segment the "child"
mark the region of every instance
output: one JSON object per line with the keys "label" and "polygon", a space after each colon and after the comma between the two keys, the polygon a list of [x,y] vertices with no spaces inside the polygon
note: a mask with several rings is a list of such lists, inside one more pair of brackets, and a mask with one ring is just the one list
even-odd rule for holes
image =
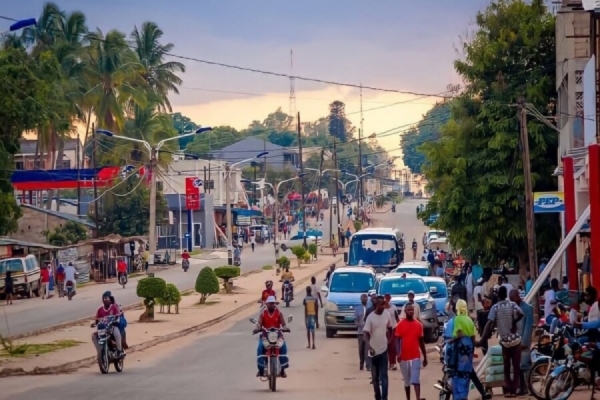
{"label": "child", "polygon": [[315,332],[316,318],[317,302],[317,298],[313,296],[311,287],[309,285],[306,289],[306,296],[303,302],[305,313],[305,317],[307,332],[307,336],[308,344],[307,348],[311,349],[311,337],[312,339],[312,349],[315,349]]}

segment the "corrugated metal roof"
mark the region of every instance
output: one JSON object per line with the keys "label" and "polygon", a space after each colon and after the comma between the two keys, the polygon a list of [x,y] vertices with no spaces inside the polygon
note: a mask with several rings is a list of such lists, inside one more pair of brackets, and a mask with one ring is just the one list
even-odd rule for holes
{"label": "corrugated metal roof", "polygon": [[21,207],[27,208],[50,215],[69,221],[80,223],[90,228],[95,229],[95,224],[89,221],[80,218],[75,215],[70,214],[42,208],[29,204],[21,204]]}
{"label": "corrugated metal roof", "polygon": [[61,249],[61,247],[53,246],[45,244],[36,243],[16,240],[7,238],[0,238],[0,246],[10,246],[15,245],[25,247],[42,248],[48,250],[57,250]]}

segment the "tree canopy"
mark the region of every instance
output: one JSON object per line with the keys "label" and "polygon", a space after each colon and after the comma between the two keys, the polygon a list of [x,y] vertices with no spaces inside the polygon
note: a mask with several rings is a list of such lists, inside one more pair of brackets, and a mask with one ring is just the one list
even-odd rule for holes
{"label": "tree canopy", "polygon": [[[514,105],[519,97],[523,96],[528,104],[547,114],[553,113],[555,65],[554,36],[554,18],[539,0],[529,3],[519,0],[496,0],[476,16],[477,30],[471,41],[464,44],[464,59],[455,61],[455,68],[466,83],[465,91],[450,103],[451,118],[440,130],[439,141],[425,143],[421,148],[426,157],[422,169],[434,194],[423,216],[439,213],[437,226],[448,231],[453,245],[475,256],[480,256],[490,261],[501,259],[517,259],[524,267],[527,251],[524,200],[524,186],[519,140],[519,126]],[[552,175],[556,165],[557,139],[556,133],[532,116],[527,119],[534,191],[555,191],[558,185]],[[558,219],[555,214],[536,215],[538,252],[544,253],[555,250],[560,234]]]}

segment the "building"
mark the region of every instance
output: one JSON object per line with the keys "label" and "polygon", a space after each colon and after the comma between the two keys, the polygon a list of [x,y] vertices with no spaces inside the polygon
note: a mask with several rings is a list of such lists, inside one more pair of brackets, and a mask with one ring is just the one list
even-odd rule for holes
{"label": "building", "polygon": [[[12,239],[28,242],[39,243],[47,243],[47,239],[46,232],[51,231],[61,226],[70,221],[82,224],[88,231],[88,236],[92,238],[95,226],[92,222],[79,218],[75,215],[46,209],[27,204],[21,204],[22,216],[18,221],[18,227],[17,231],[8,236]],[[52,244],[55,245],[63,245],[61,244]]]}
{"label": "building", "polygon": [[[55,165],[51,165],[51,160],[48,153],[44,154],[38,154],[38,165],[35,165],[35,160],[37,144],[37,140],[19,139],[20,147],[20,152],[14,155],[15,170],[29,170],[40,169],[44,170],[59,169],[66,169],[77,168],[77,159],[81,160],[81,168],[87,168],[90,159],[84,155],[83,148],[78,138],[69,138],[65,140],[63,158],[61,161],[57,161]],[[79,159],[77,154],[79,151]]]}
{"label": "building", "polygon": [[[210,156],[214,159],[222,160],[231,164],[256,157],[259,153],[268,152],[267,156],[255,161],[262,164],[266,168],[279,170],[289,168],[297,168],[299,165],[299,153],[297,149],[286,148],[255,137],[248,137],[222,149],[211,152]],[[241,167],[250,166],[251,160],[240,165]]]}
{"label": "building", "polygon": [[[315,156],[320,157],[320,154],[323,149],[322,147],[315,146],[311,147],[303,147],[302,152],[302,160],[305,164],[311,157]],[[323,159],[326,161],[328,160],[332,160],[332,152],[326,149],[323,155]],[[288,147],[288,150],[296,152],[300,154],[298,145],[293,147]]]}

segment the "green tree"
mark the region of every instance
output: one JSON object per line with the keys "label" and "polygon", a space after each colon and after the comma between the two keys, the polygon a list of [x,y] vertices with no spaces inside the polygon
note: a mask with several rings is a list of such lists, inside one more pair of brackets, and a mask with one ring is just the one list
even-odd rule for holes
{"label": "green tree", "polygon": [[144,304],[146,308],[145,312],[147,319],[151,321],[154,320],[154,307],[156,300],[162,297],[166,288],[166,282],[162,278],[152,277],[147,277],[139,280],[136,289],[136,293],[138,297],[144,298]]}
{"label": "green tree", "polygon": [[200,304],[205,304],[206,300],[210,295],[219,293],[219,284],[218,279],[214,271],[211,267],[204,267],[199,273],[195,285],[195,291],[201,295]]}
{"label": "green tree", "polygon": [[423,116],[423,119],[414,127],[401,136],[400,144],[403,150],[403,163],[414,173],[421,173],[421,167],[425,160],[425,155],[421,149],[422,145],[432,141],[437,141],[441,135],[440,129],[450,120],[450,102],[443,102],[437,104]]}
{"label": "green tree", "polygon": [[63,246],[75,244],[88,238],[87,231],[84,225],[80,223],[72,221],[68,221],[63,225],[57,227],[51,231],[46,232],[48,244],[56,246]]}
{"label": "green tree", "polygon": [[354,129],[349,121],[346,117],[345,110],[345,103],[336,100],[330,104],[330,110],[328,119],[329,125],[329,134],[332,136],[337,138],[340,142],[345,142],[352,138],[354,133]]}
{"label": "green tree", "polygon": [[171,314],[171,306],[175,306],[175,313],[179,315],[179,304],[182,298],[181,294],[178,288],[173,284],[166,284],[165,288],[162,295],[156,299],[160,306],[160,313],[164,312],[165,305],[167,308],[167,313]]}
{"label": "green tree", "polygon": [[[99,232],[100,236],[105,236],[111,234],[118,234],[124,237],[133,236],[142,236],[148,234],[149,222],[149,206],[150,190],[145,184],[145,179],[141,178],[136,179],[134,176],[130,176],[125,183],[119,184],[110,189],[107,189],[108,193],[102,195],[103,202],[99,212]],[[166,201],[159,191],[157,194],[157,202],[156,213],[158,222],[165,218],[167,213],[167,206]],[[144,179],[144,181],[139,182],[139,179]]]}
{"label": "green tree", "polygon": [[217,127],[214,127],[212,131],[206,132],[200,135],[195,135],[190,143],[186,146],[186,152],[190,153],[203,158],[206,158],[211,151],[219,150],[243,139],[246,137],[243,133],[238,131],[234,128],[229,126],[221,126]]}
{"label": "green tree", "polygon": [[231,279],[235,278],[240,276],[241,271],[239,267],[233,266],[227,265],[229,266],[225,266],[214,268],[214,272],[217,277],[223,280],[223,286],[227,294],[231,294],[231,289],[230,285]]}
{"label": "green tree", "polygon": [[[174,127],[180,136],[184,134],[197,130],[200,126],[195,123],[188,117],[182,115],[182,114],[178,112],[171,114]],[[194,140],[194,136],[189,136],[178,140],[179,144],[179,148],[183,150]]]}
{"label": "green tree", "polygon": [[[439,212],[437,226],[448,231],[453,247],[462,248],[464,252],[494,263],[499,259],[516,259],[524,269],[527,250],[523,197],[524,187],[519,151],[519,130],[515,107],[510,106],[521,96],[545,115],[553,111],[550,106],[555,95],[554,82],[554,18],[546,9],[541,0],[534,0],[530,4],[520,0],[496,0],[476,16],[478,28],[471,42],[464,44],[465,59],[455,62],[455,68],[467,84],[465,92],[451,103],[451,119],[441,131],[441,139],[422,146],[426,157],[424,171],[434,194],[424,213],[426,217]],[[556,191],[556,184],[552,174],[556,164],[557,136],[552,130],[534,118],[528,118],[528,126],[534,191]],[[538,248],[540,252],[555,251],[560,233],[557,216],[545,214],[536,217]]]}

